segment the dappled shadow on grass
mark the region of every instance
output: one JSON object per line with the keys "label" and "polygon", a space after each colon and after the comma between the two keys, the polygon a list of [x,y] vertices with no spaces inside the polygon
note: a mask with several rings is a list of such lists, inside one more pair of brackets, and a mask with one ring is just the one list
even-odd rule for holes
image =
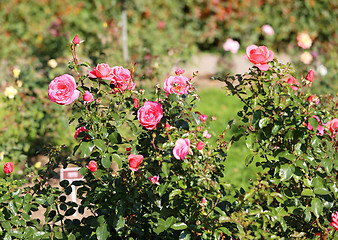
{"label": "dappled shadow on grass", "polygon": [[[208,115],[208,121],[210,121],[211,117],[215,115],[216,120],[212,121],[208,130],[213,136],[208,140],[210,144],[216,144],[216,141],[219,135],[225,130],[227,131],[226,138],[227,143],[233,135],[240,132],[241,130],[237,128],[233,128],[226,130],[229,121],[238,119],[237,113],[243,106],[239,99],[233,96],[227,96],[225,90],[220,88],[207,88],[199,91],[200,101],[197,105],[197,111]],[[250,179],[256,179],[256,174],[259,169],[255,166],[255,162],[252,163],[247,167],[245,163],[245,158],[250,152],[245,143],[245,139],[241,139],[240,141],[233,143],[230,149],[229,149],[227,158],[224,162],[226,172],[224,172],[225,177],[222,179],[238,187],[242,187],[247,190],[250,184]]]}

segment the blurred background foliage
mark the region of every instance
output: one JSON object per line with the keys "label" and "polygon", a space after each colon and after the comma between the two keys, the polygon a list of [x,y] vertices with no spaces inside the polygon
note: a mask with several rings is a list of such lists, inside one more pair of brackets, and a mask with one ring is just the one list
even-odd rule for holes
{"label": "blurred background foliage", "polygon": [[[90,1],[74,0],[1,0],[0,5],[0,69],[2,73],[0,84],[0,114],[1,118],[0,129],[2,136],[0,143],[0,157],[4,162],[8,161],[19,162],[23,165],[40,151],[42,146],[50,144],[65,144],[71,146],[75,141],[73,137],[74,129],[69,129],[67,122],[67,107],[50,104],[47,95],[48,85],[53,78],[65,73],[76,74],[67,70],[67,63],[72,57],[66,47],[77,33],[83,42],[77,54],[81,61],[88,61],[92,67],[99,63],[129,67],[136,63],[134,78],[137,85],[147,88],[147,83],[157,83],[172,73],[172,67],[188,63],[192,56],[204,52],[212,53],[221,59],[231,60],[233,55],[223,50],[223,44],[228,37],[240,42],[239,55],[244,55],[246,47],[252,44],[265,45],[276,53],[286,53],[290,58],[297,71],[299,79],[312,69],[316,72],[313,91],[318,94],[326,93],[337,94],[338,84],[336,77],[338,66],[337,55],[338,1],[314,0],[295,1],[291,0],[190,0],[184,1],[176,0],[166,1],[144,0],[94,0]],[[209,89],[201,93],[203,104],[199,107],[201,112],[214,115],[211,110],[220,109],[229,116],[220,116],[223,122],[214,125],[215,136],[239,107],[232,104],[232,100]],[[128,24],[128,42],[129,58],[124,62],[122,48],[122,9],[126,12]],[[307,51],[297,46],[297,34],[303,32],[308,33],[313,41],[312,45]],[[271,36],[263,35],[261,27],[266,24],[272,25],[275,33]],[[309,52],[314,59],[305,65],[299,58],[305,52]],[[19,92],[11,99],[4,93],[6,88],[12,86]],[[233,72],[223,63],[219,68],[220,73]],[[243,151],[239,146],[235,159],[240,157]],[[219,104],[210,109],[210,104]],[[27,165],[33,164],[30,160]]]}

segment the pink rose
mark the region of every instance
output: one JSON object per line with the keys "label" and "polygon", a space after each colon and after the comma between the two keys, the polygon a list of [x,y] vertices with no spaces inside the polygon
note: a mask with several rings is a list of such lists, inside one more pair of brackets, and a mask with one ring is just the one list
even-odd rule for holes
{"label": "pink rose", "polygon": [[166,93],[170,94],[174,93],[179,95],[186,94],[187,94],[188,86],[187,84],[188,80],[185,76],[179,75],[181,76],[171,76],[165,80],[164,85],[164,89],[166,92]]}
{"label": "pink rose", "polygon": [[229,51],[233,53],[237,53],[238,50],[240,46],[238,41],[236,41],[230,38],[229,37],[223,45],[223,49],[226,51]]}
{"label": "pink rose", "polygon": [[5,174],[9,174],[13,171],[14,167],[14,166],[13,162],[7,162],[6,164],[5,162],[4,169]]}
{"label": "pink rose", "polygon": [[338,213],[337,211],[334,213],[332,213],[332,217],[331,224],[329,225],[333,226],[336,231],[338,231]]}
{"label": "pink rose", "polygon": [[[312,118],[315,118],[318,122],[319,123],[317,129],[317,131],[320,133],[318,134],[318,133],[316,134],[321,136],[324,134],[324,129],[322,125],[320,124],[320,120],[318,116],[313,115]],[[306,125],[309,130],[313,130],[313,128],[310,123],[306,124],[307,123],[304,123],[305,127]]]}
{"label": "pink rose", "polygon": [[176,140],[175,146],[173,150],[173,154],[176,159],[181,159],[183,161],[186,155],[187,155],[190,150],[190,140],[188,139],[180,139],[182,138]]}
{"label": "pink rose", "polygon": [[149,178],[152,184],[155,184],[160,185],[159,180],[160,177],[158,176],[153,176],[149,177]]}
{"label": "pink rose", "polygon": [[180,67],[175,71],[176,76],[177,75],[180,75],[184,73],[186,71],[184,70]]}
{"label": "pink rose", "polygon": [[131,154],[128,156],[129,166],[130,170],[134,171],[138,171],[140,169],[138,168],[140,164],[144,158],[142,155],[137,155]]}
{"label": "pink rose", "polygon": [[90,103],[90,102],[94,101],[94,97],[93,96],[89,91],[85,91],[84,96],[83,94],[83,99],[85,103]]}
{"label": "pink rose", "polygon": [[264,46],[259,46],[259,47],[255,45],[252,45],[247,47],[246,52],[247,56],[246,56],[249,61],[255,64],[256,67],[263,71],[267,71],[269,69],[269,65],[266,63],[273,60],[274,54],[271,50],[268,50],[268,48]]}
{"label": "pink rose", "polygon": [[[77,129],[76,130],[74,137],[77,141],[77,139],[79,133],[84,131],[85,132],[90,132],[85,128],[87,127],[83,126]],[[85,140],[89,140],[90,139],[86,134],[85,137],[83,139]]]}
{"label": "pink rose", "polygon": [[297,45],[302,48],[305,49],[306,49],[310,48],[312,44],[312,40],[308,34],[306,33],[298,33],[297,38]]}
{"label": "pink rose", "polygon": [[134,108],[139,108],[139,100],[136,98],[133,99],[134,103]]}
{"label": "pink rose", "polygon": [[91,160],[87,166],[86,166],[89,170],[89,171],[93,172],[97,171],[97,163],[96,162],[92,160],[92,162]]}
{"label": "pink rose", "polygon": [[204,148],[205,143],[203,141],[199,141],[196,146],[196,149],[201,150]]}
{"label": "pink rose", "polygon": [[262,28],[263,33],[265,33],[265,34],[270,36],[273,35],[274,35],[274,30],[271,25],[263,25]]}
{"label": "pink rose", "polygon": [[206,115],[200,114],[199,118],[204,124],[207,119],[209,117]]}
{"label": "pink rose", "polygon": [[76,35],[73,40],[74,45],[75,44],[79,44],[80,42],[80,40],[77,34]]}
{"label": "pink rose", "polygon": [[128,82],[131,80],[131,74],[129,70],[124,68],[121,66],[116,66],[112,68],[113,80],[112,78],[111,84],[121,83]]}
{"label": "pink rose", "polygon": [[164,29],[165,27],[165,22],[162,20],[158,22],[158,28],[160,29]]}
{"label": "pink rose", "polygon": [[157,125],[160,121],[163,116],[162,104],[156,102],[146,101],[142,107],[138,110],[137,115],[139,121],[142,126],[149,130],[151,130],[155,129]]}
{"label": "pink rose", "polygon": [[57,77],[49,84],[48,95],[48,96],[51,101],[56,103],[60,105],[66,105],[70,104],[77,99],[80,93],[77,89],[76,90],[77,86],[74,78],[68,74],[64,74],[64,75]]}
{"label": "pink rose", "polygon": [[290,86],[292,90],[293,89],[295,91],[299,90],[297,89],[299,88],[294,85],[300,86],[299,85],[299,83],[295,81],[297,80],[295,78],[291,76],[287,81],[287,82]]}
{"label": "pink rose", "polygon": [[89,77],[92,78],[100,78],[106,80],[112,80],[113,78],[112,68],[107,64],[105,64],[101,63],[103,64],[99,64],[91,71],[89,71]]}
{"label": "pink rose", "polygon": [[203,133],[203,137],[208,138],[208,140],[211,136],[211,133],[210,135],[206,129]]}
{"label": "pink rose", "polygon": [[336,118],[332,120],[327,123],[326,126],[332,134],[334,138],[335,136],[335,132],[338,131],[338,118]]}
{"label": "pink rose", "polygon": [[313,82],[314,75],[314,71],[313,70],[309,70],[309,71],[305,79],[309,81],[309,82]]}

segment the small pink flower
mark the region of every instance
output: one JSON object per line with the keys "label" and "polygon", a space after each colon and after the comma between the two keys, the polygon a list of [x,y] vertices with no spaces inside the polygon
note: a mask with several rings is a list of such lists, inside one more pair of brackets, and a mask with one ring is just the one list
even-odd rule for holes
{"label": "small pink flower", "polygon": [[316,103],[314,104],[318,105],[320,101],[318,97],[315,95],[310,95],[307,100],[311,103],[310,104]]}
{"label": "small pink flower", "polygon": [[209,139],[211,136],[212,135],[208,133],[208,130],[205,130],[203,133],[203,137],[204,137]]}
{"label": "small pink flower", "polygon": [[188,153],[190,150],[190,140],[186,138],[187,139],[180,139],[182,138],[176,140],[175,146],[173,150],[173,154],[176,159],[181,159],[183,161],[185,157]]}
{"label": "small pink flower", "polygon": [[80,93],[80,91],[76,89],[77,87],[75,80],[71,75],[65,74],[64,75],[57,77],[49,84],[48,95],[49,99],[53,102],[54,102],[60,105],[66,105],[70,104],[77,99]]}
{"label": "small pink flower", "polygon": [[207,201],[205,197],[203,197],[201,201],[202,204],[207,204]]}
{"label": "small pink flower", "polygon": [[297,89],[299,88],[294,85],[300,86],[299,85],[299,83],[295,81],[297,80],[295,78],[291,76],[287,81],[287,82],[290,86],[292,90],[293,89],[295,91],[299,90]]}
{"label": "small pink flower", "polygon": [[309,82],[313,82],[314,75],[314,71],[312,70],[310,70],[305,79],[309,81]]}
{"label": "small pink flower", "polygon": [[9,174],[13,171],[14,167],[14,166],[13,162],[7,162],[6,164],[5,162],[4,169],[5,174]]}
{"label": "small pink flower", "polygon": [[197,132],[198,131],[201,131],[202,127],[200,126],[196,127]]}
{"label": "small pink flower", "polygon": [[310,48],[312,44],[312,40],[308,34],[306,33],[298,33],[297,38],[297,45],[302,48],[305,49],[306,49]]}
{"label": "small pink flower", "polygon": [[313,57],[312,57],[311,53],[307,52],[303,52],[300,56],[300,61],[307,65],[311,63],[313,61]]}
{"label": "small pink flower", "polygon": [[263,33],[265,33],[265,34],[270,36],[273,35],[274,35],[274,30],[271,25],[263,25],[262,28]]}
{"label": "small pink flower", "polygon": [[158,22],[158,28],[160,29],[164,29],[165,27],[165,22],[162,20]]}
{"label": "small pink flower", "polygon": [[136,98],[133,99],[134,103],[134,108],[139,108],[139,100]]}
{"label": "small pink flower", "polygon": [[75,44],[79,44],[80,42],[80,40],[77,34],[76,35],[73,40],[74,45]]}
{"label": "small pink flower", "polygon": [[157,125],[160,121],[163,116],[162,104],[156,102],[146,101],[142,107],[138,110],[137,115],[139,121],[142,126],[149,130],[151,130],[155,129]]}
{"label": "small pink flower", "polygon": [[204,148],[205,143],[203,141],[199,141],[196,146],[196,149],[201,150]]}
{"label": "small pink flower", "polygon": [[171,76],[165,80],[164,85],[164,90],[165,90],[167,94],[172,94],[174,93],[179,95],[186,94],[187,94],[188,86],[187,84],[188,80],[185,76],[181,75],[179,76]]}
{"label": "small pink flower", "polygon": [[149,178],[152,184],[155,184],[160,185],[159,181],[160,177],[158,176],[153,176],[149,177]]}
{"label": "small pink flower", "polygon": [[93,172],[97,171],[97,163],[96,162],[92,160],[92,162],[91,160],[87,166],[86,166],[89,170],[89,171]]}
{"label": "small pink flower", "polygon": [[137,155],[131,154],[128,156],[129,166],[130,170],[134,171],[138,171],[140,169],[138,168],[140,164],[144,158],[142,155]]}
{"label": "small pink flower", "polygon": [[184,70],[180,67],[175,71],[176,76],[177,75],[180,75],[184,73],[186,71]]}
{"label": "small pink flower", "polygon": [[89,71],[89,77],[92,78],[100,78],[106,80],[112,80],[113,78],[112,68],[107,64],[105,64],[101,63],[103,64],[99,64],[91,71]]}
{"label": "small pink flower", "polygon": [[[77,139],[79,133],[84,131],[85,132],[90,132],[85,128],[87,127],[83,126],[77,129],[76,130],[74,137],[77,141]],[[85,140],[89,140],[90,138],[86,135],[83,139]]]}
{"label": "small pink flower", "polygon": [[90,103],[90,102],[94,101],[94,97],[93,96],[89,91],[85,91],[84,96],[83,94],[83,99],[85,103]]}
{"label": "small pink flower", "polygon": [[249,61],[255,64],[256,67],[263,71],[267,71],[269,69],[269,65],[266,63],[273,60],[274,54],[271,50],[268,50],[268,48],[264,46],[259,46],[259,47],[255,45],[252,45],[247,47],[246,52],[247,55],[246,56]]}
{"label": "small pink flower", "polygon": [[233,53],[237,53],[238,50],[240,46],[239,42],[234,40],[230,38],[229,37],[223,45],[223,49],[226,51],[229,51]]}
{"label": "small pink flower", "polygon": [[209,117],[206,115],[200,114],[199,118],[204,124],[207,119]]}
{"label": "small pink flower", "polygon": [[332,217],[331,224],[329,225],[333,226],[336,231],[338,231],[338,213],[337,211],[334,213],[332,213]]}
{"label": "small pink flower", "polygon": [[338,118],[336,118],[332,120],[327,123],[326,126],[332,134],[334,138],[335,137],[335,133],[338,132]]}

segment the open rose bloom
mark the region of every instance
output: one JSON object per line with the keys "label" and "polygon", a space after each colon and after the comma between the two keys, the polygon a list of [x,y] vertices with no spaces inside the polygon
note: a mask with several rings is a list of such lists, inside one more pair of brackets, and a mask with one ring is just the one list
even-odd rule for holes
{"label": "open rose bloom", "polygon": [[112,68],[107,64],[99,64],[91,71],[89,71],[89,77],[92,78],[100,78],[106,80],[112,80],[113,78]]}
{"label": "open rose bloom", "polygon": [[6,164],[5,162],[4,169],[5,174],[9,174],[13,171],[14,167],[14,166],[13,162],[7,162]]}
{"label": "open rose bloom", "polygon": [[89,170],[89,171],[93,172],[97,171],[97,163],[96,162],[92,160],[92,162],[91,160],[87,166],[86,166]]}
{"label": "open rose bloom", "polygon": [[77,87],[75,80],[73,77],[67,74],[64,74],[64,75],[57,77],[50,83],[48,91],[48,96],[51,101],[56,103],[60,105],[66,105],[70,104],[76,99],[79,97],[80,91],[76,89]]}
{"label": "open rose bloom", "polygon": [[142,107],[138,110],[137,115],[139,121],[142,126],[149,130],[151,130],[155,129],[157,125],[160,121],[162,119],[163,115],[162,105],[159,103],[150,101],[146,101]]}
{"label": "open rose bloom", "polygon": [[247,47],[246,52],[247,55],[246,56],[249,61],[255,64],[256,67],[263,71],[267,71],[269,69],[269,65],[266,63],[273,60],[274,54],[271,50],[268,50],[268,48],[264,46],[259,46],[259,47],[255,45],[252,45]]}
{"label": "open rose bloom", "polygon": [[187,94],[188,92],[188,87],[189,89],[188,83],[187,85],[188,80],[185,76],[179,75],[181,76],[171,76],[165,80],[164,85],[164,90],[169,94],[179,94],[177,95]]}
{"label": "open rose bloom", "polygon": [[131,74],[129,70],[124,68],[121,66],[116,66],[112,68],[112,75],[111,84],[114,84],[117,91],[133,90],[135,88],[135,84],[132,80]]}
{"label": "open rose bloom", "polygon": [[137,155],[131,154],[128,156],[129,166],[130,170],[134,171],[138,171],[139,170],[139,166],[142,161],[145,158],[141,155]]}
{"label": "open rose bloom", "polygon": [[223,45],[223,49],[226,51],[229,51],[233,53],[237,53],[239,49],[240,45],[239,42],[234,40],[230,38],[229,37]]}
{"label": "open rose bloom", "polygon": [[182,138],[176,140],[175,146],[173,150],[173,154],[175,158],[179,160],[180,158],[183,161],[187,154],[189,153],[190,149],[190,140],[188,139],[180,139]]}
{"label": "open rose bloom", "polygon": [[312,45],[312,40],[308,34],[306,33],[298,33],[297,38],[297,45],[302,48],[305,49],[309,49]]}
{"label": "open rose bloom", "polygon": [[332,120],[327,123],[326,126],[329,130],[334,138],[338,132],[338,118],[336,118]]}
{"label": "open rose bloom", "polygon": [[160,185],[159,181],[160,177],[158,176],[153,176],[149,177],[149,178],[152,184]]}
{"label": "open rose bloom", "polygon": [[332,225],[337,232],[338,230],[338,213],[337,211],[334,213],[332,213],[331,227]]}

